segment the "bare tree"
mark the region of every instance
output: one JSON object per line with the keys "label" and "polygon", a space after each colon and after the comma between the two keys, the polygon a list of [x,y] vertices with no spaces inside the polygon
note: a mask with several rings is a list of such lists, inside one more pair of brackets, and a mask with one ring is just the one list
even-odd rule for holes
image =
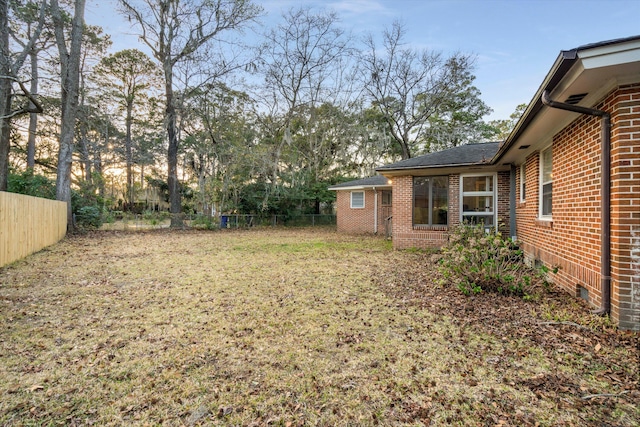
{"label": "bare tree", "polygon": [[57,179],[56,180],[56,198],[67,203],[68,223],[68,230],[74,229],[71,201],[71,185],[72,157],[74,149],[74,142],[76,119],[79,107],[80,67],[84,18],[85,0],[74,0],[74,13],[69,41],[65,34],[65,25],[59,5],[57,0],[51,0],[50,4],[59,56],[61,71],[61,128],[59,146]]}
{"label": "bare tree", "polygon": [[[26,87],[24,83],[18,79],[17,74],[39,37],[44,23],[46,4],[44,0],[40,5],[37,23],[28,40],[22,44],[22,51],[12,53],[9,44],[9,0],[0,0],[0,191],[6,191],[8,179],[11,123],[12,118],[22,114],[43,112],[41,105]],[[26,98],[30,102],[26,104],[14,104],[13,83],[20,85],[21,93],[15,94]]]}
{"label": "bare tree", "polygon": [[[263,89],[263,111],[270,111],[261,122],[274,146],[271,158],[271,187],[275,190],[283,160],[283,150],[288,146],[293,157],[289,163],[290,175],[306,168],[305,173],[312,183],[321,178],[320,169],[326,166],[328,158],[334,154],[336,141],[326,127],[321,129],[323,121],[341,116],[335,113],[347,102],[352,91],[349,60],[352,52],[349,36],[340,28],[337,13],[329,11],[314,12],[309,6],[289,10],[283,14],[283,22],[265,35],[266,40],[260,54],[265,81]],[[267,205],[269,193],[265,192],[263,205]]]}
{"label": "bare tree", "polygon": [[128,0],[121,0],[125,14],[134,20],[140,27],[142,41],[150,48],[155,59],[160,62],[164,75],[165,97],[165,122],[168,140],[168,181],[170,200],[171,226],[182,226],[181,205],[181,197],[178,176],[179,130],[177,124],[177,101],[174,91],[174,75],[176,66],[193,58],[196,53],[226,31],[238,29],[258,16],[261,10],[249,0],[145,0],[141,3]]}
{"label": "bare tree", "polygon": [[365,88],[375,105],[379,110],[388,126],[391,137],[398,144],[403,159],[410,158],[413,153],[414,143],[421,140],[428,128],[428,120],[452,95],[458,86],[458,80],[465,76],[465,72],[472,68],[472,60],[470,56],[458,53],[446,59],[441,53],[425,50],[419,51],[403,45],[404,29],[400,23],[394,22],[390,30],[386,30],[383,35],[383,49],[378,49],[372,35],[365,40],[367,50],[361,60]]}

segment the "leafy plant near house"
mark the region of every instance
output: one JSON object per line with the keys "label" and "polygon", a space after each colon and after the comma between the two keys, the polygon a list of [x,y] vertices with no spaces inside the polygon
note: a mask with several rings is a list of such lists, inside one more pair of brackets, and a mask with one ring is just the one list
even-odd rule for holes
{"label": "leafy plant near house", "polygon": [[519,295],[530,299],[533,292],[534,285],[541,281],[546,284],[544,276],[549,270],[535,270],[525,264],[522,250],[512,240],[503,238],[500,232],[493,230],[487,230],[481,225],[475,225],[463,224],[453,229],[448,243],[442,250],[443,257],[440,262],[440,268],[445,278],[451,283],[456,285],[460,291],[467,295],[480,293],[484,291]]}

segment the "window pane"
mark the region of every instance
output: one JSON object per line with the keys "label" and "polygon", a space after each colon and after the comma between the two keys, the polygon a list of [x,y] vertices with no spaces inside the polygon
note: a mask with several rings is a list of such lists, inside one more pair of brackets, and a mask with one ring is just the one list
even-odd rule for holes
{"label": "window pane", "polygon": [[493,196],[463,196],[463,212],[485,212],[489,213],[493,212]]}
{"label": "window pane", "polygon": [[542,153],[542,182],[544,183],[552,181],[552,152],[551,147]]}
{"label": "window pane", "polygon": [[520,195],[520,199],[524,201],[525,199],[526,201],[526,164],[521,165],[520,182],[520,191],[521,191]]}
{"label": "window pane", "polygon": [[413,200],[413,225],[447,225],[448,197],[448,176],[440,176],[438,177],[414,177]]}
{"label": "window pane", "polygon": [[426,177],[414,177],[414,185],[413,190],[414,194],[413,215],[413,223],[425,225],[429,224],[429,196],[430,178]]}
{"label": "window pane", "polygon": [[478,224],[483,224],[486,226],[494,226],[494,215],[463,215],[463,222],[467,224],[471,224],[475,225]]}
{"label": "window pane", "polygon": [[448,200],[448,177],[434,177],[432,181],[432,224],[437,225],[447,225]]}
{"label": "window pane", "polygon": [[364,192],[352,192],[351,195],[351,207],[354,208],[363,208],[364,206]]}
{"label": "window pane", "polygon": [[392,191],[387,190],[383,190],[382,193],[382,205],[385,206],[390,206],[392,203]]}
{"label": "window pane", "polygon": [[484,176],[480,176],[478,177],[464,177],[463,182],[463,192],[493,192],[493,181],[492,177]]}
{"label": "window pane", "polygon": [[542,215],[552,215],[552,183],[542,185]]}

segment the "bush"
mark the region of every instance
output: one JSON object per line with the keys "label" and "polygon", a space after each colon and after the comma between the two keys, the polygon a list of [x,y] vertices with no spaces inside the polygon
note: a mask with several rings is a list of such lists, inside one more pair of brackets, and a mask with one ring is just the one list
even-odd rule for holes
{"label": "bush", "polygon": [[20,173],[10,173],[8,177],[8,186],[7,191],[9,192],[23,194],[55,200],[56,198],[56,187],[55,181],[44,176],[35,174],[31,169]]}
{"label": "bush", "polygon": [[463,293],[468,295],[484,291],[514,294],[524,296],[531,295],[534,283],[542,279],[542,274],[524,264],[523,252],[519,248],[516,243],[509,239],[503,239],[500,233],[492,229],[488,231],[481,225],[465,225],[457,226],[451,231],[449,241],[442,251],[443,256],[440,262],[441,271],[446,279],[454,283]]}
{"label": "bush", "polygon": [[102,214],[101,209],[96,206],[83,206],[78,209],[76,213],[76,226],[83,228],[99,228],[102,224]]}
{"label": "bush", "polygon": [[218,229],[220,225],[220,218],[203,215],[198,215],[191,221],[191,226],[195,228],[207,229],[208,230]]}

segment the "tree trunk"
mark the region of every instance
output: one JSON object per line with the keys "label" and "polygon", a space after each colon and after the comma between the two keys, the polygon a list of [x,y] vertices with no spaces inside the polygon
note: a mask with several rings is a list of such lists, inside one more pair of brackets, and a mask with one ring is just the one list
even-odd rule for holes
{"label": "tree trunk", "polygon": [[87,128],[85,123],[80,126],[80,148],[82,161],[84,172],[84,177],[89,186],[92,186],[92,162],[88,146]]}
{"label": "tree trunk", "polygon": [[[12,83],[10,79],[6,78],[0,78],[0,191],[6,191],[8,182],[10,139],[10,119],[8,116],[11,111],[11,99]],[[11,67],[9,49],[8,1],[0,0],[0,76],[11,76]]]}
{"label": "tree trunk", "polygon": [[[58,164],[58,171],[56,183],[56,199],[67,203],[67,212],[68,216],[67,227],[70,232],[74,229],[71,200],[71,186],[72,156],[74,149],[75,126],[78,109],[80,62],[82,39],[82,32],[84,24],[84,16],[85,0],[75,0],[75,8],[71,34],[70,48],[67,52],[61,19],[57,20],[56,36],[60,55],[62,84],[61,99],[62,112]],[[57,0],[52,1],[57,8]]]}
{"label": "tree trunk", "polygon": [[[27,168],[33,169],[35,165],[35,159],[36,137],[38,117],[38,113],[30,113],[28,131],[27,154]],[[31,65],[31,78],[30,89],[31,95],[36,96],[38,89],[38,68],[37,51],[33,48],[29,53]],[[32,110],[36,107],[31,101],[28,108]]]}
{"label": "tree trunk", "polygon": [[134,185],[132,169],[132,138],[131,134],[133,101],[134,100],[128,98],[126,108],[126,128],[125,145],[126,167],[127,193],[127,203],[130,211],[133,209],[134,201]]}
{"label": "tree trunk", "polygon": [[170,64],[165,64],[165,82],[166,104],[166,110],[165,114],[168,139],[168,183],[170,204],[171,222],[171,227],[183,227],[183,221],[181,209],[181,197],[179,185],[177,166],[178,160],[178,146],[179,144],[177,130],[175,100],[172,85],[172,70]]}
{"label": "tree trunk", "polygon": [[87,123],[87,111],[85,101],[84,76],[82,73],[80,77],[79,100],[79,111],[83,113],[80,119],[79,134],[79,148],[81,156],[81,166],[88,189],[92,187],[92,163],[89,151]]}
{"label": "tree trunk", "polygon": [[102,161],[101,157],[100,150],[96,150],[94,157],[93,165],[95,170],[96,174],[99,178],[97,181],[98,185],[98,193],[99,197],[103,200],[104,205],[105,189],[105,185],[102,167]]}

